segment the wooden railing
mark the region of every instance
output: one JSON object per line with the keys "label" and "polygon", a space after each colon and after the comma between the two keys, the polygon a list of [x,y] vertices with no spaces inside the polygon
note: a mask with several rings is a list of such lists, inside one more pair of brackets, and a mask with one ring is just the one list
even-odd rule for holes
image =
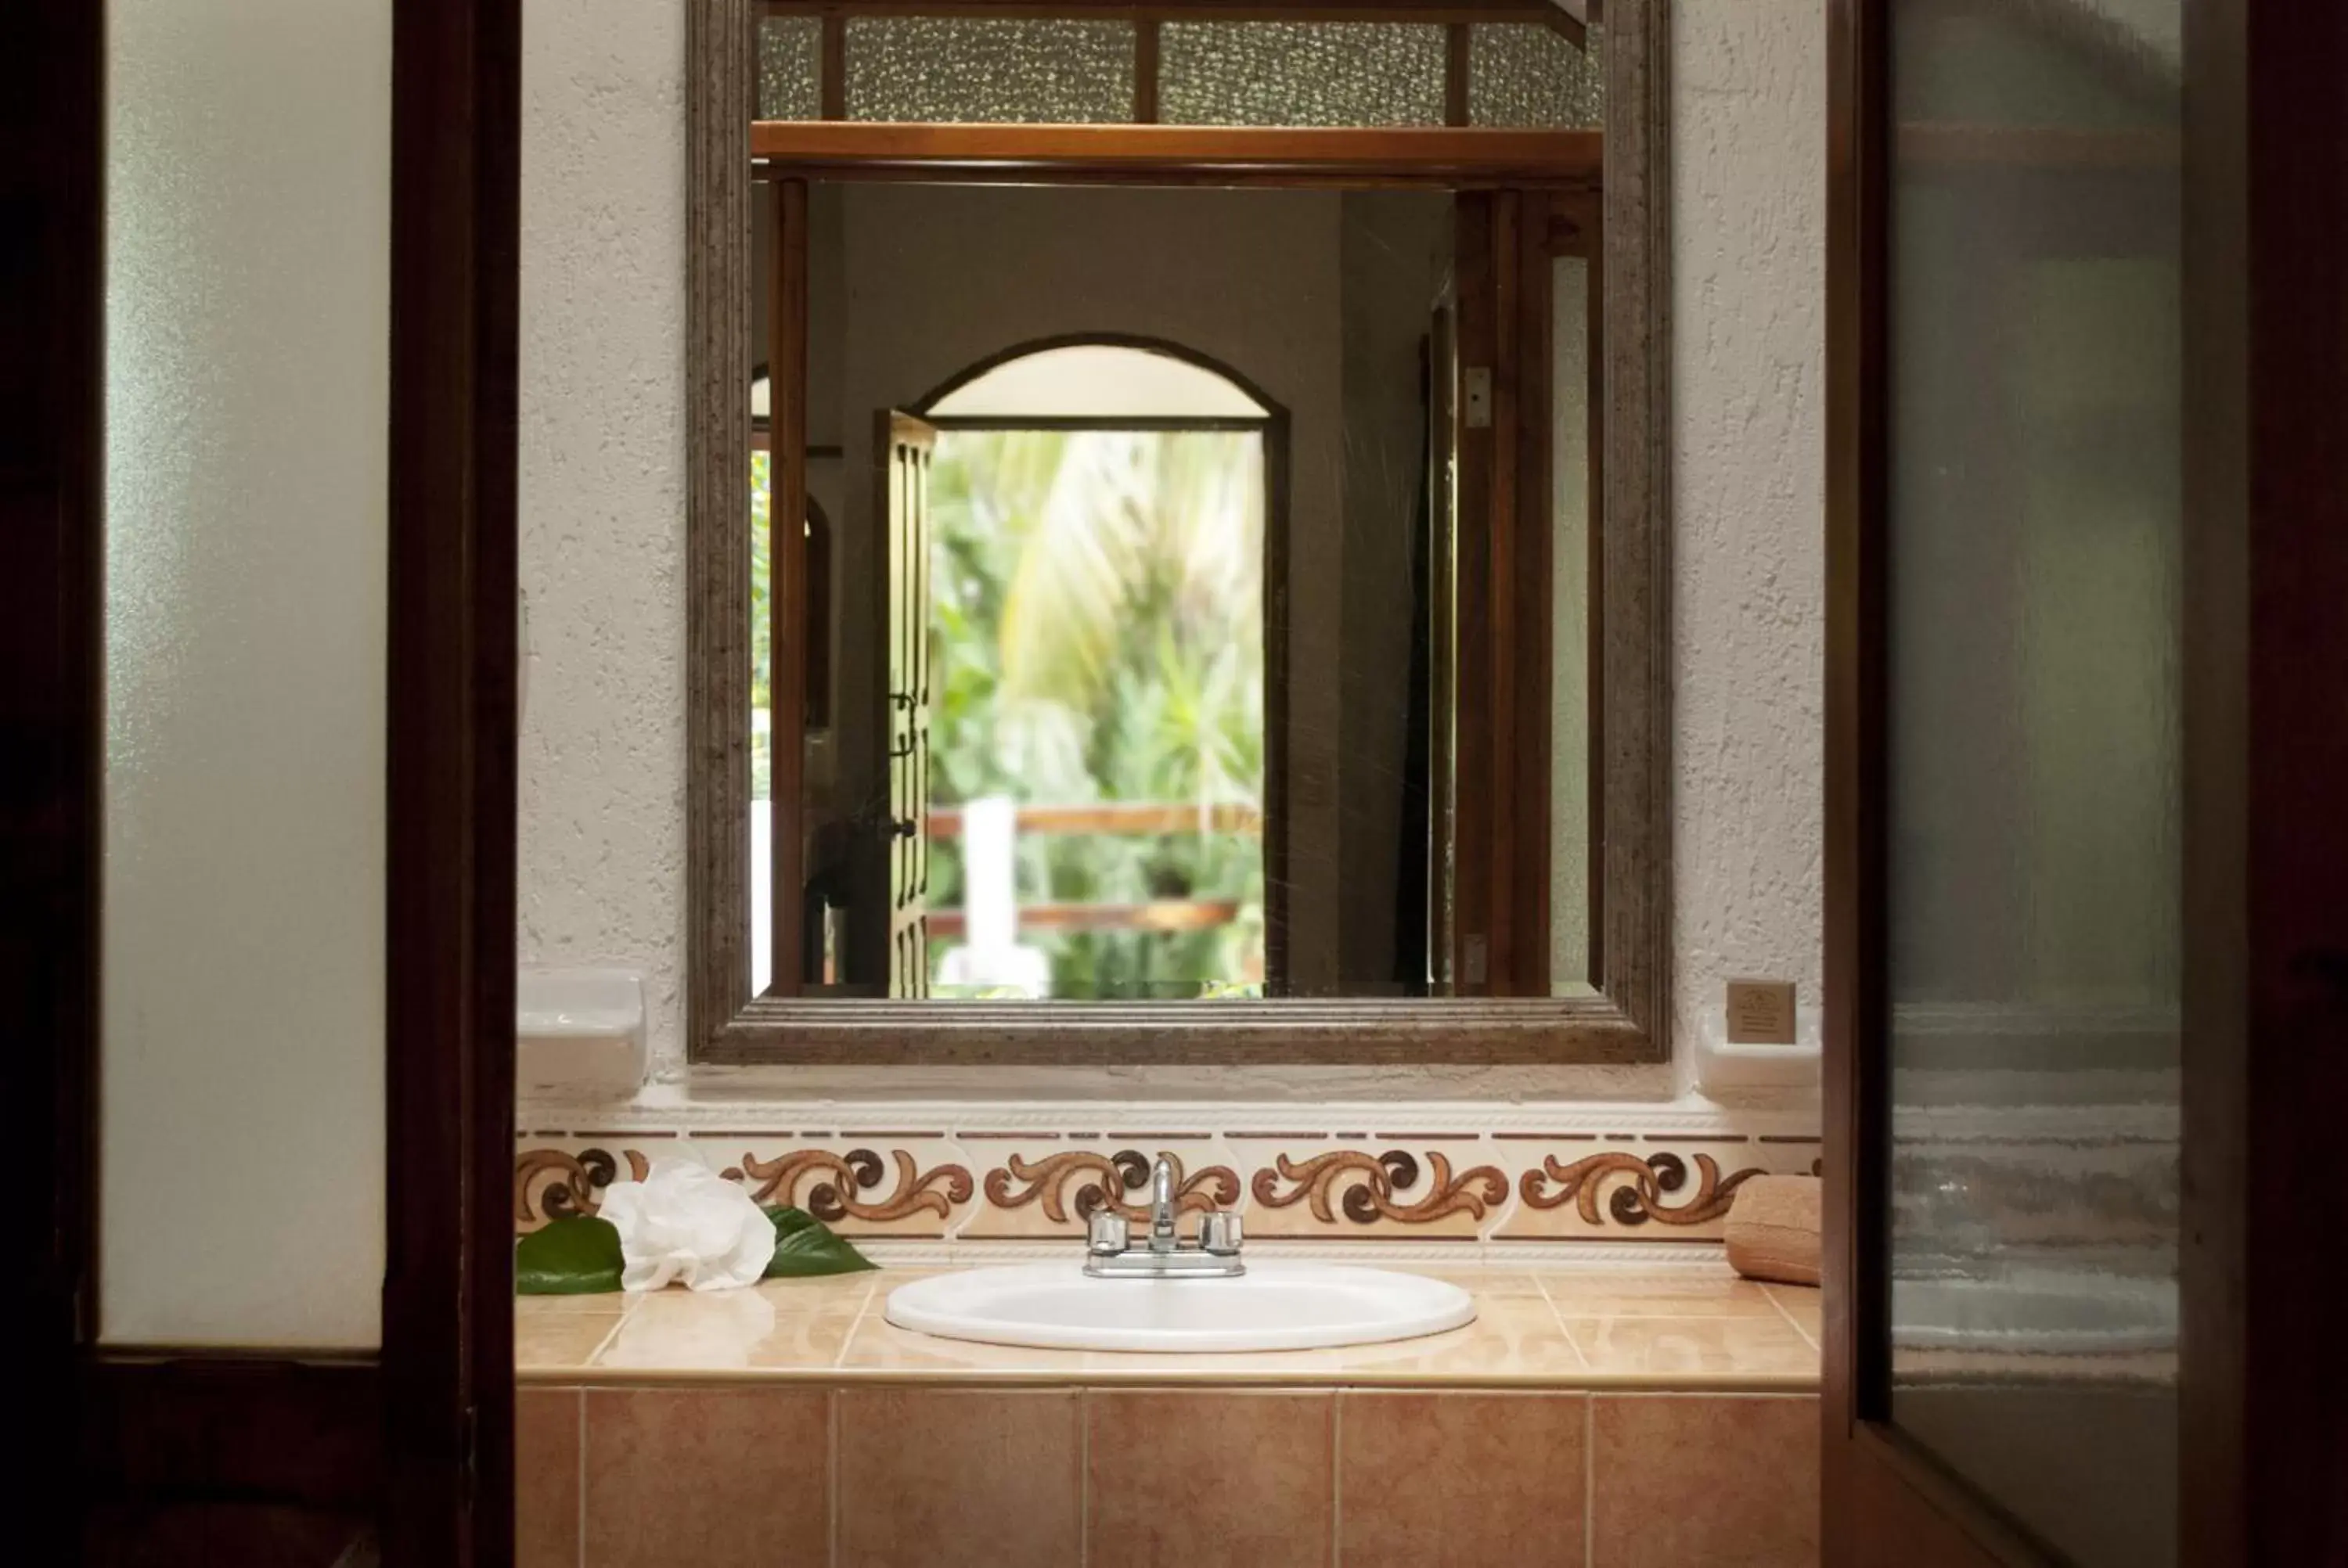
{"label": "wooden railing", "polygon": [[[1020,906],[1018,917],[1023,929],[1069,931],[1099,930],[1133,930],[1151,932],[1175,932],[1205,929],[1231,923],[1239,917],[1239,901],[1226,900],[1159,900],[1130,904],[1101,903],[1049,903]],[[963,935],[967,923],[961,908],[930,910],[926,926],[931,937],[953,938]]]}
{"label": "wooden railing", "polygon": [[[1072,804],[1022,804],[1015,809],[1015,824],[1020,834],[1150,835],[1211,833],[1261,836],[1263,825],[1261,809],[1249,804],[1221,803],[1204,807],[1192,804],[1145,802],[1098,802]],[[1133,903],[1045,903],[1020,906],[1017,917],[1022,929],[1065,931],[1120,930],[1166,933],[1208,929],[1233,923],[1239,917],[1240,902],[1229,899],[1169,899]],[[963,812],[956,805],[933,808],[927,816],[926,832],[932,840],[960,840],[965,830]],[[927,913],[927,928],[931,937],[955,940],[965,934],[968,923],[963,909],[939,907]]]}
{"label": "wooden railing", "polygon": [[[1178,803],[1112,802],[1064,805],[1029,804],[1017,807],[1016,821],[1020,833],[1075,835],[1162,835],[1206,832],[1261,836],[1262,828],[1262,813],[1256,806],[1227,802],[1206,807]],[[957,839],[963,835],[963,815],[958,806],[933,807],[928,816],[927,833],[932,839]]]}

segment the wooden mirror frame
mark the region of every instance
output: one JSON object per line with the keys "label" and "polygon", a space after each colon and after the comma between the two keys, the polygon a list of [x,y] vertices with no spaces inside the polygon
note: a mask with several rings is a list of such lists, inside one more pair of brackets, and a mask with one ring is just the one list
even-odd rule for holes
{"label": "wooden mirror frame", "polygon": [[[891,126],[836,120],[753,125],[758,0],[687,0],[688,1054],[695,1064],[1629,1063],[1667,1061],[1672,929],[1668,143],[1668,0],[1612,0],[1605,8],[1608,120],[1602,138],[1602,522],[1596,592],[1601,678],[1595,730],[1599,901],[1597,994],[1579,997],[1002,1002],[752,997],[749,979],[748,507],[753,161],[787,159],[796,172],[836,169],[934,179],[1050,169],[1059,176],[1155,183],[1426,185],[1454,190],[1560,182],[1560,168],[1590,161],[1592,133],[1434,128],[1342,130],[1231,128]],[[1465,58],[1465,23],[1494,18],[1495,5],[1292,3],[1242,7],[1246,15],[1448,21],[1455,59]],[[827,13],[971,11],[953,0],[843,1]],[[1064,0],[1018,11],[1148,18],[1150,5]],[[805,282],[778,273],[778,298]],[[1453,87],[1453,118],[1464,118],[1464,93]]]}

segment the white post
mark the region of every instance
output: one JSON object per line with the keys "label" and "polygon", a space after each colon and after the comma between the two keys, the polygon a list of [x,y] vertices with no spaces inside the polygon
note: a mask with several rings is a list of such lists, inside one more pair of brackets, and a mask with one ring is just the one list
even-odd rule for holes
{"label": "white post", "polygon": [[1017,942],[1018,919],[1015,878],[1016,805],[1010,798],[995,794],[965,804],[963,837],[966,942],[982,964],[1001,955]]}
{"label": "white post", "polygon": [[963,809],[964,944],[943,955],[938,979],[940,987],[999,995],[1043,997],[1050,993],[1049,960],[1038,949],[1019,946],[1016,877],[1017,806],[1009,797],[994,796],[966,803]]}

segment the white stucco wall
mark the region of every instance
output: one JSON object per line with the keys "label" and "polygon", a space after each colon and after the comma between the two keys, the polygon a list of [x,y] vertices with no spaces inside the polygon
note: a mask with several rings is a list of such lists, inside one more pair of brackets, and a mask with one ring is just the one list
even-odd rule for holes
{"label": "white stucco wall", "polygon": [[522,959],[609,963],[642,969],[656,1056],[682,1059],[685,948],[685,558],[684,5],[627,0],[532,0],[525,14],[520,452],[520,570],[527,622],[520,766],[520,949]]}
{"label": "white stucco wall", "polygon": [[1825,18],[1816,0],[1673,0],[1674,295],[1675,988],[1680,1040],[1731,976],[1795,979],[1806,1006],[1818,1001],[1822,942],[1824,538]]}
{"label": "white stucco wall", "polygon": [[[531,645],[522,737],[521,956],[525,961],[614,963],[645,970],[656,1071],[677,1075],[684,1054],[683,142],[681,7],[623,0],[536,0],[526,17],[521,486],[522,562]],[[1676,400],[1676,1013],[1682,1039],[1729,975],[1791,976],[1814,1001],[1819,972],[1822,720],[1824,20],[1816,0],[1675,0]],[[1544,1072],[1378,1073],[1358,1087],[1387,1094],[1670,1096],[1680,1084],[1671,1072],[1590,1069]],[[1264,1093],[1293,1092],[1320,1080],[1293,1071],[1265,1077]],[[1141,1092],[1149,1074],[1100,1076],[1098,1092]],[[937,1078],[896,1071],[890,1081],[937,1091]]]}

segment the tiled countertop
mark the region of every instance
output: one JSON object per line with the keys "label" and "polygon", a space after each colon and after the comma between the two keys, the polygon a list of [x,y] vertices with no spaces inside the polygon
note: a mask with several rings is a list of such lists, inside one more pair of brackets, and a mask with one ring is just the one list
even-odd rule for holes
{"label": "tiled countertop", "polygon": [[881,1305],[890,1289],[932,1270],[891,1269],[717,1293],[522,1298],[517,1302],[516,1365],[522,1382],[560,1385],[787,1380],[1049,1384],[1207,1383],[1296,1386],[1575,1388],[1807,1391],[1818,1383],[1818,1292],[1802,1287],[1756,1285],[1721,1270],[1645,1273],[1588,1266],[1540,1270],[1416,1269],[1459,1283],[1478,1300],[1477,1322],[1437,1337],[1334,1350],[1195,1356],[1030,1349],[951,1340],[898,1328],[884,1321]]}

